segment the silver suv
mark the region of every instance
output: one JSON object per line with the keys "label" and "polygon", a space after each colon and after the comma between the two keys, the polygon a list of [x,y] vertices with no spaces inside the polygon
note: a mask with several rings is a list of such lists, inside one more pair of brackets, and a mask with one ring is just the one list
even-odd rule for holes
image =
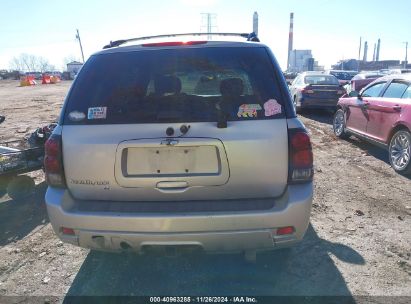
{"label": "silver suv", "polygon": [[263,44],[251,41],[222,41],[158,42],[124,46],[119,45],[133,40],[111,42],[106,49],[91,56],[81,70],[67,95],[58,126],[46,145],[45,165],[48,188],[46,196],[47,209],[52,226],[61,240],[83,247],[101,250],[116,251],[129,250],[141,253],[153,249],[169,251],[200,248],[206,252],[245,252],[247,257],[255,257],[256,252],[291,245],[302,239],[308,225],[313,193],[313,160],[310,139],[303,125],[296,117],[285,80],[279,66],[269,48]]}

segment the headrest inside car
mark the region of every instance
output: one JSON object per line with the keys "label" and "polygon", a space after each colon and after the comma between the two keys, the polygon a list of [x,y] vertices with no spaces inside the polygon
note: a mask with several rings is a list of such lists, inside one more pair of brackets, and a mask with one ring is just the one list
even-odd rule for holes
{"label": "headrest inside car", "polygon": [[220,91],[222,96],[233,97],[242,95],[244,87],[242,79],[238,78],[229,78],[222,80],[220,84]]}
{"label": "headrest inside car", "polygon": [[156,94],[162,95],[171,93],[174,94],[180,93],[181,89],[181,81],[178,77],[169,75],[171,76],[159,75],[161,76],[157,76],[154,80],[154,85]]}

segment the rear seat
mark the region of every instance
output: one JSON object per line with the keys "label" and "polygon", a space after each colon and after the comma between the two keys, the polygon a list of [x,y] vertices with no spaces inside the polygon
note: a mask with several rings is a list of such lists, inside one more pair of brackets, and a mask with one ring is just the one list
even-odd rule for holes
{"label": "rear seat", "polygon": [[244,86],[242,79],[238,78],[228,78],[221,81],[220,86],[220,90],[221,96],[220,100],[217,105],[217,109],[220,109],[222,112],[230,117],[236,117],[240,106],[245,103],[245,98],[241,95],[243,94]]}

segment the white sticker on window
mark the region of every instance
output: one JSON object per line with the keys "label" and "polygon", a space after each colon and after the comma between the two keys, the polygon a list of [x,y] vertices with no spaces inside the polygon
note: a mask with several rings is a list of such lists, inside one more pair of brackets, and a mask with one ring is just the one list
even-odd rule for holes
{"label": "white sticker on window", "polygon": [[264,103],[265,116],[271,116],[282,113],[281,105],[274,99],[271,99]]}
{"label": "white sticker on window", "polygon": [[68,116],[69,120],[74,121],[72,122],[76,122],[84,120],[86,116],[85,115],[83,112],[75,111],[71,112],[70,112]]}
{"label": "white sticker on window", "polygon": [[92,108],[88,108],[88,118],[89,120],[96,119],[106,119],[107,107],[94,107]]}

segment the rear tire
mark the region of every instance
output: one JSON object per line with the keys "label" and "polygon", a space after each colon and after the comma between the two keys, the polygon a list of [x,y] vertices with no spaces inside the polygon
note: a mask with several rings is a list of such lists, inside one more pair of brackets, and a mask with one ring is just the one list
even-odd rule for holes
{"label": "rear tire", "polygon": [[3,197],[7,192],[7,187],[11,179],[9,176],[0,176],[0,197]]}
{"label": "rear tire", "polygon": [[31,177],[23,175],[15,177],[14,177],[10,182],[7,187],[7,192],[11,199],[17,200],[29,197],[33,193],[35,185],[34,181]]}
{"label": "rear tire", "polygon": [[333,122],[333,126],[334,134],[339,138],[344,139],[348,139],[350,136],[350,134],[346,132],[346,125],[345,114],[343,110],[342,109],[338,109],[335,113],[334,115]]}
{"label": "rear tire", "polygon": [[12,178],[13,177],[7,176],[0,176],[0,190],[6,190],[9,183]]}
{"label": "rear tire", "polygon": [[396,172],[400,174],[405,175],[411,174],[411,133],[407,130],[400,130],[395,133],[391,139],[389,146],[389,160],[391,165]]}
{"label": "rear tire", "polygon": [[293,101],[293,105],[296,113],[299,114],[301,113],[301,106],[298,106],[297,103],[297,98],[298,97],[294,96]]}

